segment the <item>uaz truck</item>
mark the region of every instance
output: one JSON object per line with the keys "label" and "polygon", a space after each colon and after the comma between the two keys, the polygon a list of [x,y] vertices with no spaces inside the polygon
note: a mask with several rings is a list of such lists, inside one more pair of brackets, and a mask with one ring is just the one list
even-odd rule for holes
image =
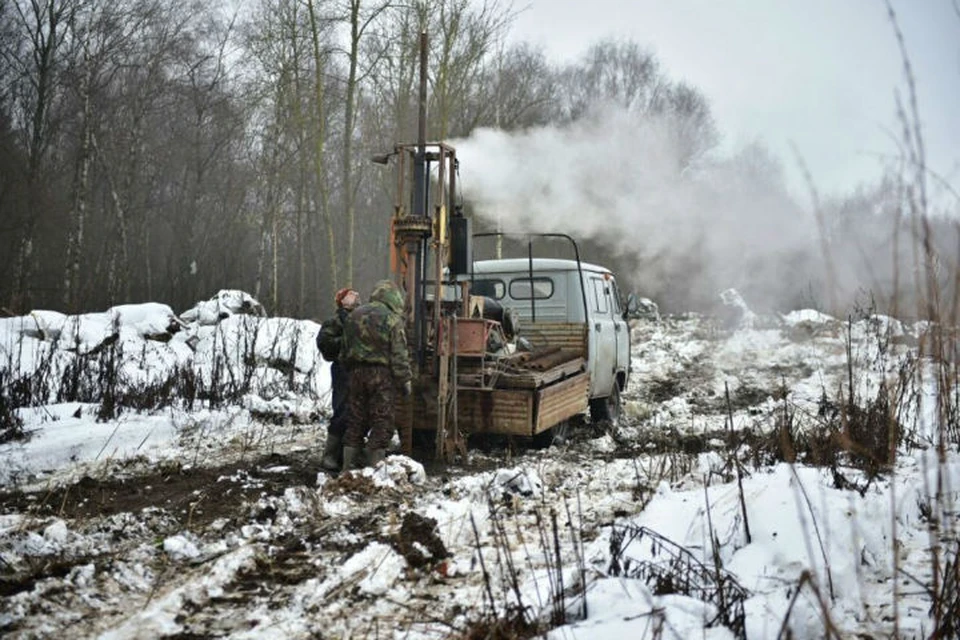
{"label": "uaz truck", "polygon": [[[534,257],[472,261],[456,278],[456,284],[444,286],[443,304],[459,311],[443,316],[449,319],[439,332],[428,326],[426,341],[432,351],[420,370],[412,403],[401,401],[401,415],[413,430],[435,431],[439,422],[448,425],[438,437],[455,432],[454,442],[470,434],[496,434],[529,438],[535,445],[546,445],[567,439],[572,418],[588,412],[594,421],[618,422],[621,409],[621,395],[630,380],[630,332],[616,279],[609,268],[580,261],[575,241],[565,236],[573,246],[577,259]],[[437,303],[429,285],[425,295],[426,317],[432,316]],[[445,397],[444,416],[438,415],[438,408]],[[445,366],[436,356],[448,352]],[[446,381],[446,391],[440,389],[440,381]]]}

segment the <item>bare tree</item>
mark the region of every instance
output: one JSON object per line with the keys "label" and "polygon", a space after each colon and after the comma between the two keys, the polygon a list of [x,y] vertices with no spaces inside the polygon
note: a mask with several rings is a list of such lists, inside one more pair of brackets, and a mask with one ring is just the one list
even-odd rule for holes
{"label": "bare tree", "polygon": [[659,63],[654,54],[644,49],[637,42],[627,41],[605,40],[591,47],[580,61],[565,67],[561,77],[565,99],[565,112],[568,119],[577,119],[599,101],[611,102],[634,112],[647,113],[660,110],[668,84],[661,72]]}
{"label": "bare tree", "polygon": [[488,65],[478,98],[478,104],[474,119],[465,126],[468,131],[478,126],[493,126],[508,130],[543,124],[559,119],[560,100],[557,94],[557,71],[549,65],[542,51],[533,48],[524,42],[505,50],[498,51],[492,64]]}
{"label": "bare tree", "polygon": [[[338,170],[327,162],[329,144],[334,134],[330,127],[338,95],[330,90],[330,59],[333,18],[330,12],[332,5],[310,0],[304,4],[296,0],[271,0],[264,2],[249,30],[248,46],[257,64],[253,70],[263,99],[262,130],[271,132],[272,138],[263,142],[271,160],[258,165],[272,170],[275,174],[263,177],[268,181],[276,181],[276,188],[268,189],[272,204],[267,213],[274,217],[272,223],[260,226],[263,232],[272,234],[271,243],[261,241],[261,247],[282,246],[281,238],[286,235],[294,245],[294,308],[303,313],[308,305],[307,296],[335,286],[338,270],[337,227],[330,213],[331,192],[340,181],[333,174]],[[284,262],[281,254],[275,250],[272,254],[273,289],[275,297],[282,288],[278,275]],[[325,237],[325,251],[311,241],[318,232]],[[318,268],[307,270],[308,264],[315,264]],[[321,257],[327,268],[319,268]],[[276,298],[275,303],[283,306],[283,301]]]}
{"label": "bare tree", "polygon": [[[373,51],[374,55],[366,59],[365,68],[361,68],[361,45],[366,33],[382,14],[394,5],[392,0],[382,0],[364,9],[362,0],[345,0],[346,21],[349,26],[349,35],[347,51],[348,69],[344,91],[344,111],[343,140],[341,152],[341,160],[343,187],[343,211],[347,226],[347,244],[345,278],[345,284],[352,284],[354,280],[354,254],[356,238],[356,217],[355,206],[358,184],[354,177],[354,139],[356,135],[357,99],[361,84],[369,74],[383,59],[384,53],[383,49]],[[335,279],[335,286],[342,284]]]}
{"label": "bare tree", "polygon": [[[317,207],[326,227],[330,282],[334,288],[339,280],[335,232],[329,208],[329,190],[326,178],[325,158],[326,128],[326,117],[324,100],[325,88],[324,69],[327,62],[327,50],[321,43],[322,35],[314,0],[307,0],[310,40],[312,47],[314,82],[314,105],[315,114],[313,122],[315,129],[314,135],[315,149],[313,156],[317,192],[320,198]],[[303,253],[304,248],[302,243],[298,245],[300,262],[300,288],[297,307],[302,310],[304,295],[304,274],[305,262]]]}
{"label": "bare tree", "polygon": [[701,92],[688,84],[671,82],[661,69],[659,62],[653,54],[632,41],[604,40],[590,48],[580,61],[566,67],[561,75],[562,95],[566,97],[564,111],[568,119],[578,119],[601,102],[612,103],[641,117],[658,117],[676,143],[680,165],[678,171],[695,162],[716,145],[718,138],[707,99]]}
{"label": "bare tree", "polygon": [[78,25],[78,21],[74,21],[70,26],[80,47],[80,54],[74,75],[79,79],[77,90],[79,104],[80,132],[72,191],[71,222],[68,234],[66,262],[63,287],[62,302],[66,310],[76,310],[78,306],[77,292],[84,241],[89,193],[90,167],[93,139],[91,127],[91,95],[94,71],[93,56],[91,52],[91,31]]}
{"label": "bare tree", "polygon": [[18,0],[13,3],[13,19],[20,37],[3,43],[0,55],[15,76],[13,98],[14,126],[21,131],[26,139],[27,161],[25,176],[26,205],[21,216],[11,222],[18,233],[14,267],[14,280],[10,305],[12,310],[23,310],[31,305],[31,290],[34,271],[36,231],[42,200],[44,165],[52,143],[55,124],[52,120],[55,102],[59,100],[61,87],[57,72],[63,61],[59,58],[69,22],[77,8],[73,0],[36,0],[28,3]]}
{"label": "bare tree", "polygon": [[440,140],[452,135],[463,135],[469,132],[468,125],[478,119],[470,113],[478,108],[490,108],[473,100],[481,94],[485,70],[494,56],[496,44],[508,28],[514,15],[510,6],[495,0],[486,0],[481,3],[472,3],[467,0],[440,0],[429,14],[428,32],[435,34],[431,51],[433,72],[432,77],[433,100],[431,122],[432,129]]}

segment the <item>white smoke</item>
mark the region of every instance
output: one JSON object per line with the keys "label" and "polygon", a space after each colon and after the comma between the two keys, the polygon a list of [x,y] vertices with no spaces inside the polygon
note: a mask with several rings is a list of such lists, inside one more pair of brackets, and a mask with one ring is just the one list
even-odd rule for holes
{"label": "white smoke", "polygon": [[[667,117],[643,116],[606,105],[567,125],[537,127],[516,133],[482,128],[466,139],[452,141],[462,165],[461,188],[474,213],[511,231],[563,232],[578,238],[601,241],[617,254],[634,257],[640,273],[634,274],[649,290],[661,292],[667,287],[686,286],[709,298],[726,287],[742,287],[759,293],[783,291],[783,278],[793,276],[797,262],[815,261],[817,232],[812,216],[800,210],[787,195],[778,164],[760,147],[749,147],[732,158],[703,160],[691,165],[683,155],[690,142],[682,137],[682,124]],[[792,284],[803,288],[802,277]]]}

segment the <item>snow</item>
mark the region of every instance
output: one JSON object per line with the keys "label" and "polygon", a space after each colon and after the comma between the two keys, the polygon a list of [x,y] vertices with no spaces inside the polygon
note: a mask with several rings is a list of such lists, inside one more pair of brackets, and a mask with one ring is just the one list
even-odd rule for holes
{"label": "snow", "polygon": [[[624,425],[607,431],[585,423],[570,444],[545,450],[471,450],[465,463],[448,467],[391,452],[379,465],[333,476],[318,472],[329,406],[329,370],[312,345],[318,324],[305,320],[269,318],[247,293],[225,290],[178,317],[161,304],[123,305],[99,314],[68,316],[48,310],[0,321],[0,368],[8,375],[52,381],[41,403],[14,409],[29,439],[0,443],[0,565],[6,594],[0,605],[0,634],[21,638],[63,634],[121,640],[181,634],[254,638],[369,637],[425,639],[459,634],[484,620],[507,620],[521,610],[552,639],[673,638],[776,638],[785,624],[793,637],[822,637],[832,624],[842,637],[892,635],[894,620],[901,637],[926,637],[934,626],[930,605],[932,519],[941,522],[940,561],[956,560],[955,527],[960,491],[960,457],[952,444],[937,454],[941,416],[934,366],[909,339],[932,328],[874,315],[842,322],[809,308],[768,319],[753,313],[734,290],[725,297],[741,313],[733,326],[702,315],[633,320],[631,381],[624,397]],[[894,466],[873,477],[843,457],[832,466],[772,459],[758,434],[773,434],[787,412],[798,442],[829,419],[829,403],[850,392],[849,358],[854,358],[853,394],[864,407],[884,389],[897,392],[904,435]],[[196,384],[241,391],[216,406],[202,399],[101,417],[102,397],[62,401],[53,382],[109,353],[119,356],[119,390],[195,376]],[[690,590],[658,588],[643,572],[668,566],[672,557],[704,570]],[[742,631],[717,606],[718,583],[741,597]],[[129,505],[96,504],[108,489],[129,497]],[[70,495],[97,487],[76,503]],[[730,434],[756,434],[732,444]]]}
{"label": "snow", "polygon": [[191,560],[196,558],[200,555],[200,551],[194,542],[186,536],[181,534],[167,538],[163,541],[163,549],[166,554],[172,558],[178,560]]}
{"label": "snow", "polygon": [[796,325],[802,323],[809,323],[821,325],[835,322],[834,318],[817,310],[811,309],[803,309],[789,312],[782,316],[784,323],[790,326]]}
{"label": "snow", "polygon": [[237,314],[253,314],[259,316],[264,316],[264,309],[257,300],[245,292],[237,290],[221,290],[209,300],[199,302],[192,308],[184,312],[180,317],[185,323],[196,323],[203,326],[215,325],[227,317]]}
{"label": "snow", "polygon": [[194,582],[187,582],[184,586],[174,589],[151,602],[142,610],[134,613],[121,624],[102,633],[99,637],[104,640],[118,640],[126,638],[148,638],[175,634],[182,631],[182,626],[176,621],[181,610],[186,604],[198,608],[223,593],[223,586],[235,577],[238,571],[252,565],[256,551],[253,547],[245,546],[219,559]]}
{"label": "snow", "polygon": [[639,638],[656,637],[656,629],[660,629],[670,638],[703,638],[707,640],[727,640],[736,637],[725,627],[704,627],[704,622],[716,615],[709,605],[689,597],[672,595],[656,597],[644,583],[603,577],[590,586],[588,601],[600,604],[599,610],[591,614],[588,619],[555,629],[548,634],[548,640],[616,640],[635,637]]}
{"label": "snow", "polygon": [[115,422],[95,422],[96,404],[64,403],[22,410],[21,414],[33,435],[27,442],[2,449],[0,480],[5,483],[29,477],[38,478],[78,462],[95,462],[99,460],[129,458],[139,454],[149,457],[154,454],[163,455],[178,433],[169,416],[123,416]]}

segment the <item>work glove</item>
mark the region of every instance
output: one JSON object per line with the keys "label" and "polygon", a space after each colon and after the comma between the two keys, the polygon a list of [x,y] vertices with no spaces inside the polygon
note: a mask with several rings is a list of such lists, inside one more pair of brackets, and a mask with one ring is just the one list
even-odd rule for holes
{"label": "work glove", "polygon": [[412,394],[412,382],[408,380],[408,381],[404,382],[401,390],[403,397],[410,397]]}

